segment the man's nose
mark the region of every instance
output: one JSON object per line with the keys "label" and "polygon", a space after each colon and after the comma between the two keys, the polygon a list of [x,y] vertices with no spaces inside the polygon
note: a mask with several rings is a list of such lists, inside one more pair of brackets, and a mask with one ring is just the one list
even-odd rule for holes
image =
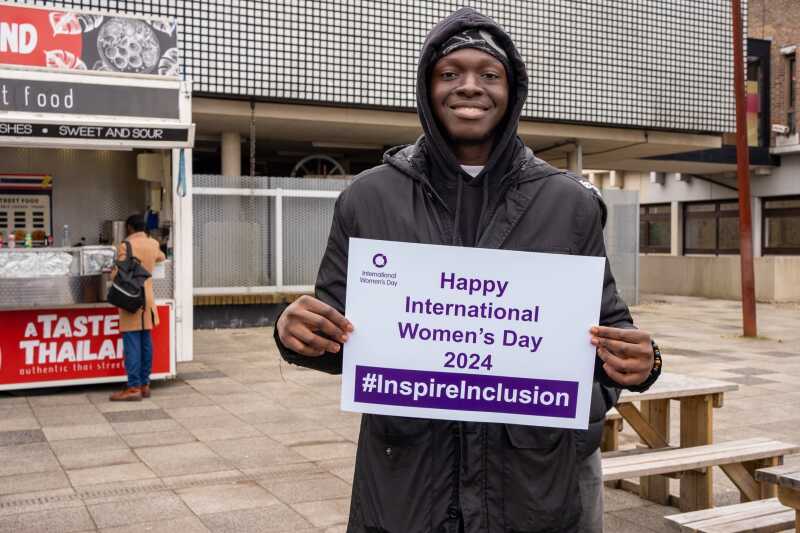
{"label": "man's nose", "polygon": [[467,73],[463,78],[463,83],[458,89],[459,94],[470,97],[482,94],[484,91],[480,83],[480,75],[473,73]]}

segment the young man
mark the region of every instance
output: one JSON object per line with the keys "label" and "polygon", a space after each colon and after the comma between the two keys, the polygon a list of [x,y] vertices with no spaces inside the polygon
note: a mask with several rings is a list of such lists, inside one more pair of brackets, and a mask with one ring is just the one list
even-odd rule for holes
{"label": "young man", "polygon": [[[348,244],[349,237],[597,256],[605,256],[602,231],[606,211],[597,191],[588,184],[537,159],[515,134],[529,83],[525,67],[509,36],[493,21],[466,7],[441,22],[428,36],[420,58],[417,86],[418,113],[425,133],[414,145],[389,150],[382,165],[363,173],[337,200],[331,232],[316,284],[316,298],[302,297],[290,305],[278,319],[275,338],[283,358],[292,363],[335,373],[341,372],[342,348],[354,326],[344,316]],[[366,415],[362,417],[348,531],[393,533],[430,532],[585,532],[602,530],[602,489],[598,449],[605,412],[615,402],[617,387],[646,387],[656,379],[660,366],[654,363],[654,349],[647,333],[634,329],[628,309],[620,299],[607,262],[604,284],[600,327],[593,328],[586,340],[598,347],[590,431]]]}
{"label": "young man", "polygon": [[[159,322],[155,304],[152,277],[145,281],[145,307],[134,313],[119,308],[119,328],[123,338],[124,364],[128,378],[127,387],[123,390],[110,396],[110,401],[139,401],[150,396],[150,374],[152,366],[152,346],[151,331]],[[127,241],[130,243],[133,256],[137,258],[148,272],[152,273],[157,263],[165,260],[165,256],[161,251],[158,242],[145,233],[145,219],[141,214],[130,215],[126,222]],[[123,242],[118,247],[118,260],[122,262],[127,256],[127,248]]]}

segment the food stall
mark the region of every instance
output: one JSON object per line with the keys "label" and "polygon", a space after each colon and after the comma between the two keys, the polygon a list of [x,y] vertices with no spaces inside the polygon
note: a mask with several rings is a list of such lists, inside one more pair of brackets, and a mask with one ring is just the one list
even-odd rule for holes
{"label": "food stall", "polygon": [[191,160],[194,130],[191,120],[191,85],[180,76],[177,28],[172,20],[107,13],[71,11],[0,2],[0,390],[126,381],[117,310],[104,301],[117,246],[124,237],[124,220],[132,213],[145,213],[150,235],[159,241],[168,259],[152,273],[160,324],[153,332],[153,380],[175,376],[177,361],[192,360],[192,251]]}

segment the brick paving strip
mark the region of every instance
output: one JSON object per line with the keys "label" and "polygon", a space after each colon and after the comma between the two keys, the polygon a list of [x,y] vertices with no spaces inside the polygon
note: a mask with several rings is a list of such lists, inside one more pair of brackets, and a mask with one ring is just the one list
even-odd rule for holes
{"label": "brick paving strip", "polygon": [[[0,533],[167,532],[171,533],[324,532],[345,532],[360,415],[338,411],[340,378],[285,365],[280,361],[269,328],[243,330],[196,331],[196,361],[179,364],[179,379],[167,384],[155,384],[153,398],[139,403],[113,404],[106,400],[113,388],[101,386],[0,395]],[[725,406],[716,413],[715,438],[716,442],[762,435],[800,443],[800,389],[800,332],[796,326],[800,304],[759,305],[760,340],[749,340],[738,337],[739,313],[736,302],[662,296],[648,298],[633,311],[639,325],[661,342],[666,370],[740,383],[740,390],[725,397]],[[668,531],[662,517],[677,510],[652,504],[626,492],[606,489],[606,531],[612,533]],[[717,504],[734,503],[739,492],[720,474],[714,477]],[[636,439],[627,427],[621,438],[622,446],[633,446]]]}

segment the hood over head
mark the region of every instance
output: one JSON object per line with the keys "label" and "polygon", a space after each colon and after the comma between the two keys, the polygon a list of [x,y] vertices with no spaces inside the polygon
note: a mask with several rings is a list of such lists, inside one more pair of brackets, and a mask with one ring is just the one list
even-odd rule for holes
{"label": "hood over head", "polygon": [[[438,168],[451,176],[459,176],[468,183],[475,185],[487,176],[505,172],[514,152],[522,147],[522,143],[517,141],[517,131],[520,114],[527,95],[528,77],[524,62],[509,35],[492,19],[471,8],[462,8],[438,23],[429,33],[423,46],[418,65],[416,90],[418,115],[424,132],[426,151]],[[431,74],[433,67],[440,58],[454,51],[469,46],[480,49],[494,56],[502,62],[506,68],[509,82],[509,101],[506,116],[497,126],[493,149],[483,170],[475,179],[464,172],[448,143],[447,136],[436,119],[430,100]],[[483,42],[476,46],[460,42],[459,35],[477,35],[483,35]]]}

